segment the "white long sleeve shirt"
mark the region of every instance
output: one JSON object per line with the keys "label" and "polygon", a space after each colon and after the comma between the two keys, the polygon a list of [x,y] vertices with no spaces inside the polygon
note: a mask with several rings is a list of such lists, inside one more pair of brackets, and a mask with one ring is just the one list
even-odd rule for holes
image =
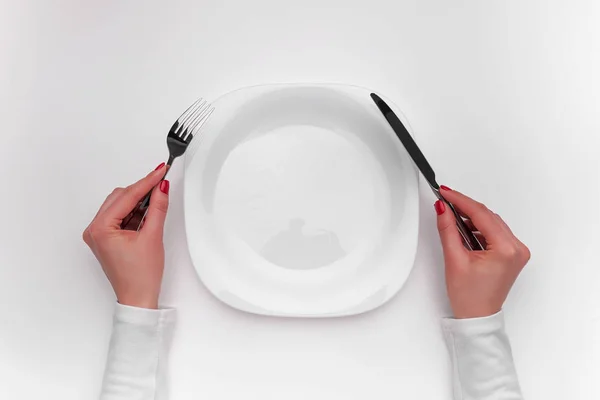
{"label": "white long sleeve shirt", "polygon": [[[100,400],[167,400],[166,371],[168,352],[175,319],[175,309],[153,310],[131,307],[117,304],[114,318],[112,335]],[[523,400],[517,378],[508,338],[505,332],[503,314],[500,312],[489,317],[470,319],[443,319],[442,324],[444,335],[453,365],[453,395],[455,400]]]}

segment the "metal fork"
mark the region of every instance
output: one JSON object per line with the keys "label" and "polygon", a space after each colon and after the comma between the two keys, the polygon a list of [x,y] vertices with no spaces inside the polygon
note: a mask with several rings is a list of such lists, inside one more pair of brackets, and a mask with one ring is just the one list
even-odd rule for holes
{"label": "metal fork", "polygon": [[[169,156],[166,166],[170,167],[175,159],[184,154],[188,146],[201,127],[203,126],[213,113],[214,107],[204,99],[200,98],[189,107],[175,122],[170,129],[166,140],[169,152]],[[136,208],[121,222],[121,229],[132,229],[134,227],[139,230],[146,215],[148,206],[150,201],[151,191],[139,202]],[[132,222],[133,218],[140,219],[136,226]],[[165,178],[169,171],[168,168],[163,179]]]}

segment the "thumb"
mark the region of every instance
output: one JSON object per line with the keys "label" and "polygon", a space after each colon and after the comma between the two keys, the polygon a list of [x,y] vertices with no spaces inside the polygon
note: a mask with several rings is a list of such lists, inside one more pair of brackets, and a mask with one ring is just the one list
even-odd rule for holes
{"label": "thumb", "polygon": [[153,191],[151,196],[146,218],[141,231],[153,235],[158,235],[162,238],[163,229],[167,213],[169,201],[169,196],[168,196],[170,185],[169,180],[162,180]]}
{"label": "thumb", "polygon": [[437,226],[443,249],[444,257],[446,261],[459,258],[465,256],[467,252],[463,245],[462,238],[456,225],[456,221],[454,216],[443,200],[437,200],[434,207],[438,215],[437,220]]}

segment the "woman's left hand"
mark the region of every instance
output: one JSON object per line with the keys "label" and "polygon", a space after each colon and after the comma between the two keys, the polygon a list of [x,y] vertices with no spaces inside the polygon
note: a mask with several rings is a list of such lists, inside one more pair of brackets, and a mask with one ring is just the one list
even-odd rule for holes
{"label": "woman's left hand", "polygon": [[[168,206],[169,181],[162,179],[168,169],[163,163],[147,176],[126,188],[116,188],[106,199],[93,220],[83,233],[83,239],[100,263],[116,294],[118,302],[125,305],[153,309],[157,308],[164,267],[163,229]],[[123,220],[146,194],[154,188],[146,218],[140,231],[123,230],[120,226]]]}

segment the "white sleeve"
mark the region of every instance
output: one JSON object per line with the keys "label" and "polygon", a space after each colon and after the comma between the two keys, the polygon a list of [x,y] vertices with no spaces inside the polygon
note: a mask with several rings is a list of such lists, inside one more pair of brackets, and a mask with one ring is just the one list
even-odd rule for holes
{"label": "white sleeve", "polygon": [[100,400],[167,400],[167,391],[165,377],[168,352],[175,319],[175,309],[153,310],[126,306],[117,303],[113,323],[113,329],[105,371]]}
{"label": "white sleeve", "polygon": [[510,344],[504,328],[504,319],[502,311],[489,317],[467,319],[444,319],[442,322],[446,343],[449,350],[453,366],[453,394],[455,400],[523,400],[513,360]]}

